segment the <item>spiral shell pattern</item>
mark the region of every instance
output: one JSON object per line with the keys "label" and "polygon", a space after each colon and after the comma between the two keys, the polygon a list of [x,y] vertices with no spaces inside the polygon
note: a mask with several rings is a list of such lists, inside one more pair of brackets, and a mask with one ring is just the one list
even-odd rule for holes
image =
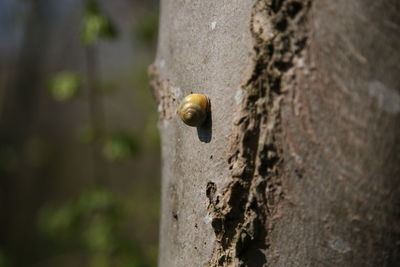
{"label": "spiral shell pattern", "polygon": [[206,119],[208,114],[209,108],[209,102],[208,98],[204,95],[200,94],[190,94],[183,99],[178,109],[178,113],[182,121],[186,124],[193,127],[197,127],[201,125]]}

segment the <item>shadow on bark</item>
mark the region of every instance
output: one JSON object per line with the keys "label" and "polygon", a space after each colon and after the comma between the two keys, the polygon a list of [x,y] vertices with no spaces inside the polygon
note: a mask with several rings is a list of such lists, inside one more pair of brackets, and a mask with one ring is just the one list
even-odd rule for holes
{"label": "shadow on bark", "polygon": [[201,126],[197,127],[197,131],[198,137],[201,142],[208,143],[211,141],[212,137],[212,118],[211,113],[207,118],[206,120]]}

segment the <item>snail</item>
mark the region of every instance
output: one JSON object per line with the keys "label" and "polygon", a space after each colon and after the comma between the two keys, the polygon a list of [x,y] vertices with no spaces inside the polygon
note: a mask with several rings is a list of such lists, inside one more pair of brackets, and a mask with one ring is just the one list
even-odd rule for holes
{"label": "snail", "polygon": [[180,104],[178,109],[178,113],[182,121],[186,124],[193,127],[197,127],[201,125],[206,119],[210,110],[210,102],[207,96],[200,94],[190,94],[184,98]]}

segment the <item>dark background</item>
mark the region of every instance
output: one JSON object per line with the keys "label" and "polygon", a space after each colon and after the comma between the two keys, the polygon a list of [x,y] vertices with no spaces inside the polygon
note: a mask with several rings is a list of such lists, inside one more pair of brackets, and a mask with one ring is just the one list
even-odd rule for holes
{"label": "dark background", "polygon": [[0,267],[23,266],[156,266],[158,234],[160,162],[156,107],[148,87],[147,66],[153,61],[157,34],[158,1],[151,0],[82,1],[70,0],[0,0]]}

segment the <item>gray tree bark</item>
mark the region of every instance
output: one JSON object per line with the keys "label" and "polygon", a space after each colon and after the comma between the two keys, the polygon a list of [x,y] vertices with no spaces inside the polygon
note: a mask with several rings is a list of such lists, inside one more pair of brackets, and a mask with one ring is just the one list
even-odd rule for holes
{"label": "gray tree bark", "polygon": [[[163,165],[159,266],[395,266],[399,262],[400,218],[400,66],[400,2],[396,0],[336,0],[224,0],[218,1],[162,0],[158,51],[156,60],[150,69],[155,96],[159,104]],[[198,129],[185,126],[175,113],[180,99],[191,92],[207,94],[211,101],[211,119]]]}

